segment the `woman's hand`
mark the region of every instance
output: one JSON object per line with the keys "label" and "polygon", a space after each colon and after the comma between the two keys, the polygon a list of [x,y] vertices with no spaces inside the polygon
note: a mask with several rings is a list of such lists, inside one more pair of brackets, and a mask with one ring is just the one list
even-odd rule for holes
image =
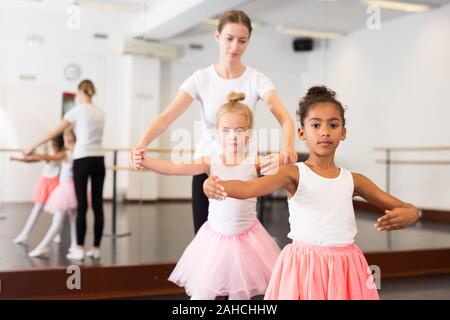
{"label": "woman's hand", "polygon": [[391,210],[385,210],[385,215],[379,218],[376,223],[375,227],[379,231],[391,231],[396,230],[403,229],[409,226],[414,223],[418,220],[418,213],[417,209],[413,206],[409,207],[401,207],[395,208]]}
{"label": "woman's hand", "polygon": [[260,172],[261,175],[271,175],[276,174],[280,165],[281,159],[281,158],[280,154],[276,153],[272,153],[267,155],[261,159]]}
{"label": "woman's hand", "polygon": [[142,162],[144,161],[146,150],[145,148],[140,148],[138,147],[131,151],[130,156],[130,162],[133,167],[136,170],[140,170],[145,168],[142,166]]}
{"label": "woman's hand", "polygon": [[280,153],[276,153],[270,154],[263,158],[261,162],[260,171],[261,175],[272,175],[277,173],[279,167],[284,165],[293,164],[297,163],[297,153],[291,148],[283,148]]}
{"label": "woman's hand", "polygon": [[211,176],[204,182],[203,186],[203,190],[206,196],[209,198],[217,200],[225,200],[227,196],[227,194],[225,191],[224,187],[220,184],[220,180],[219,177],[215,176]]}
{"label": "woman's hand", "polygon": [[286,165],[293,164],[297,163],[297,153],[294,148],[295,147],[285,147],[281,150],[280,155],[280,165]]}

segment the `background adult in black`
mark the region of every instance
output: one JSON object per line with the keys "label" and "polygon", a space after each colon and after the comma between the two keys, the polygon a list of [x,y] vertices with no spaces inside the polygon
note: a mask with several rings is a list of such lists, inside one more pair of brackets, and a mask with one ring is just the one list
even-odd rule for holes
{"label": "background adult in black", "polygon": [[[77,97],[78,102],[76,106],[65,114],[60,124],[54,129],[49,132],[31,148],[25,151],[27,154],[31,153],[35,148],[63,132],[68,127],[72,125],[77,139],[73,154],[74,161],[73,166],[75,189],[78,204],[77,213],[77,242],[78,246],[67,255],[68,259],[80,260],[84,259],[85,254],[94,258],[100,258],[100,247],[103,231],[104,222],[103,203],[103,187],[105,175],[104,155],[102,144],[105,119],[105,113],[98,107],[92,103],[92,98],[96,92],[94,84],[89,80],[82,80],[78,86]],[[85,253],[84,245],[86,232],[86,214],[88,207],[87,195],[88,179],[91,178],[92,206],[94,213],[94,245],[92,249]]]}

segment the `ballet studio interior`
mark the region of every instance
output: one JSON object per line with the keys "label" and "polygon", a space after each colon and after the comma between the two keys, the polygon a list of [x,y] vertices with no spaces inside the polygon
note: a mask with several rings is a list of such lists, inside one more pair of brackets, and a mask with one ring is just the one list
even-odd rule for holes
{"label": "ballet studio interior", "polygon": [[1,0],[0,5],[0,300],[56,299],[241,300],[323,300],[334,299],[445,300],[450,297],[450,0]]}

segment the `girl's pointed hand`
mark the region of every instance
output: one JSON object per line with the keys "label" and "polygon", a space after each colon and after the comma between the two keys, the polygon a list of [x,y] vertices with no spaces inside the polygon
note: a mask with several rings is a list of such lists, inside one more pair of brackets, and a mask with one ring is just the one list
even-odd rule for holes
{"label": "girl's pointed hand", "polygon": [[374,226],[379,231],[390,231],[403,229],[416,222],[418,218],[418,213],[415,207],[401,207],[399,208],[395,208],[391,210],[385,210],[385,215],[379,218]]}
{"label": "girl's pointed hand", "polygon": [[203,185],[203,190],[206,196],[209,198],[221,201],[226,199],[227,195],[224,188],[220,183],[220,178],[216,176],[212,176],[205,180],[205,181]]}

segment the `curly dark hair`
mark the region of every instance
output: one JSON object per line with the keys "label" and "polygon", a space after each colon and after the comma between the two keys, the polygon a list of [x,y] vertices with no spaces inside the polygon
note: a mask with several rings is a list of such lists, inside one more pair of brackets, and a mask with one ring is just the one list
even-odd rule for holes
{"label": "curly dark hair", "polygon": [[330,103],[334,104],[340,113],[342,120],[343,127],[345,127],[345,118],[344,116],[345,110],[341,103],[336,98],[336,93],[330,89],[325,86],[312,86],[308,91],[306,95],[300,100],[299,104],[299,108],[296,113],[301,127],[305,126],[304,125],[304,121],[308,114],[311,109],[315,106],[320,103]]}

